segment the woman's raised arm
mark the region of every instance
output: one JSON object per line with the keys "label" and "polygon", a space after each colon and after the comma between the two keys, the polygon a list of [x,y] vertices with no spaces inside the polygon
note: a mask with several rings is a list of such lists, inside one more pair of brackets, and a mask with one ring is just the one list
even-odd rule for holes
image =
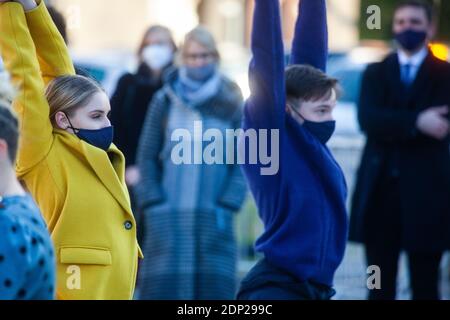
{"label": "woman's raised arm", "polygon": [[48,153],[53,141],[52,126],[49,117],[49,106],[44,95],[44,83],[41,77],[38,61],[35,53],[36,49],[29,31],[23,6],[18,3],[1,1],[0,6],[0,51],[6,67],[11,76],[12,82],[18,92],[13,102],[13,106],[20,119],[20,145],[17,166],[19,176],[26,174],[28,170],[44,159]]}
{"label": "woman's raised arm", "polygon": [[65,75],[74,75],[75,73],[74,66],[63,38],[54,23],[45,5],[44,1],[40,0],[36,0],[37,8],[25,12],[29,30],[35,45],[40,65],[42,76],[46,85],[52,80],[57,77]]}

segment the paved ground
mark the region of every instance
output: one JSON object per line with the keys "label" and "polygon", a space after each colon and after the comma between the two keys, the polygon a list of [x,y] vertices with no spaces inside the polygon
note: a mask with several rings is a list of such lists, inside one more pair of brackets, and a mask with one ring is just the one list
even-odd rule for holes
{"label": "paved ground", "polygon": [[[367,296],[367,287],[366,285],[368,276],[366,272],[366,268],[362,246],[350,245],[347,248],[346,255],[342,264],[336,273],[335,282],[335,288],[338,294],[333,298],[336,300],[365,300]],[[406,264],[406,259],[403,255],[399,263],[400,267],[398,282],[398,294],[397,299],[402,300],[410,300],[410,294]],[[444,260],[442,266],[442,275],[441,288],[443,299],[450,300],[450,272],[449,266],[450,258],[448,255]],[[240,277],[243,277],[249,269],[253,266],[253,262],[245,261],[239,262]]]}
{"label": "paved ground", "polygon": [[[361,246],[353,245],[348,245],[347,252],[343,263],[337,272],[335,280],[337,293],[336,299],[340,300],[357,299],[357,300],[366,299],[367,293],[366,285],[367,279],[366,267],[364,259],[364,254]],[[406,261],[406,257],[403,255],[399,263],[398,292],[397,300],[406,300],[410,299],[410,294],[408,276]],[[450,292],[449,281],[450,269],[448,268],[450,259],[448,255],[443,259],[442,268],[442,273],[441,290],[444,300],[450,300]]]}

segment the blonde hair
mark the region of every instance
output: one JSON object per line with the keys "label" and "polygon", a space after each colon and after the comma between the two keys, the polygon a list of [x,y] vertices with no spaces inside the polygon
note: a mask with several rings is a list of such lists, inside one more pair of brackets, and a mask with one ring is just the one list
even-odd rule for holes
{"label": "blonde hair", "polygon": [[202,26],[199,26],[194,29],[188,33],[185,36],[182,48],[182,54],[184,55],[188,43],[192,42],[196,42],[204,47],[218,60],[220,60],[220,55],[218,49],[217,44],[211,32],[206,28]]}
{"label": "blonde hair", "polygon": [[59,112],[63,112],[69,116],[74,114],[79,108],[87,104],[94,94],[104,91],[100,85],[95,80],[79,75],[68,75],[59,77],[50,82],[46,89],[45,95],[49,104],[50,110],[50,118],[53,125],[56,125],[55,115]]}

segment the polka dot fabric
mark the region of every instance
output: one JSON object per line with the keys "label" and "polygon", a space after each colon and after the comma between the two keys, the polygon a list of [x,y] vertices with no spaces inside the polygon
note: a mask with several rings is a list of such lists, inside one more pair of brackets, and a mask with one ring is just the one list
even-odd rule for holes
{"label": "polka dot fabric", "polygon": [[19,197],[0,198],[0,300],[52,300],[55,295],[55,261],[52,243],[44,221],[41,216],[39,210],[29,196]]}

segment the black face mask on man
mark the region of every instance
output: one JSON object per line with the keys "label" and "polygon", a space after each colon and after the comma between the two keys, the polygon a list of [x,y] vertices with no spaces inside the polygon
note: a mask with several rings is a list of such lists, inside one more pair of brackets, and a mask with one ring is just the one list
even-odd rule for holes
{"label": "black face mask on man", "polygon": [[401,45],[402,48],[408,51],[415,51],[417,50],[424,45],[427,37],[427,32],[425,31],[418,31],[410,29],[409,29],[402,32],[395,34],[395,38],[397,42]]}

